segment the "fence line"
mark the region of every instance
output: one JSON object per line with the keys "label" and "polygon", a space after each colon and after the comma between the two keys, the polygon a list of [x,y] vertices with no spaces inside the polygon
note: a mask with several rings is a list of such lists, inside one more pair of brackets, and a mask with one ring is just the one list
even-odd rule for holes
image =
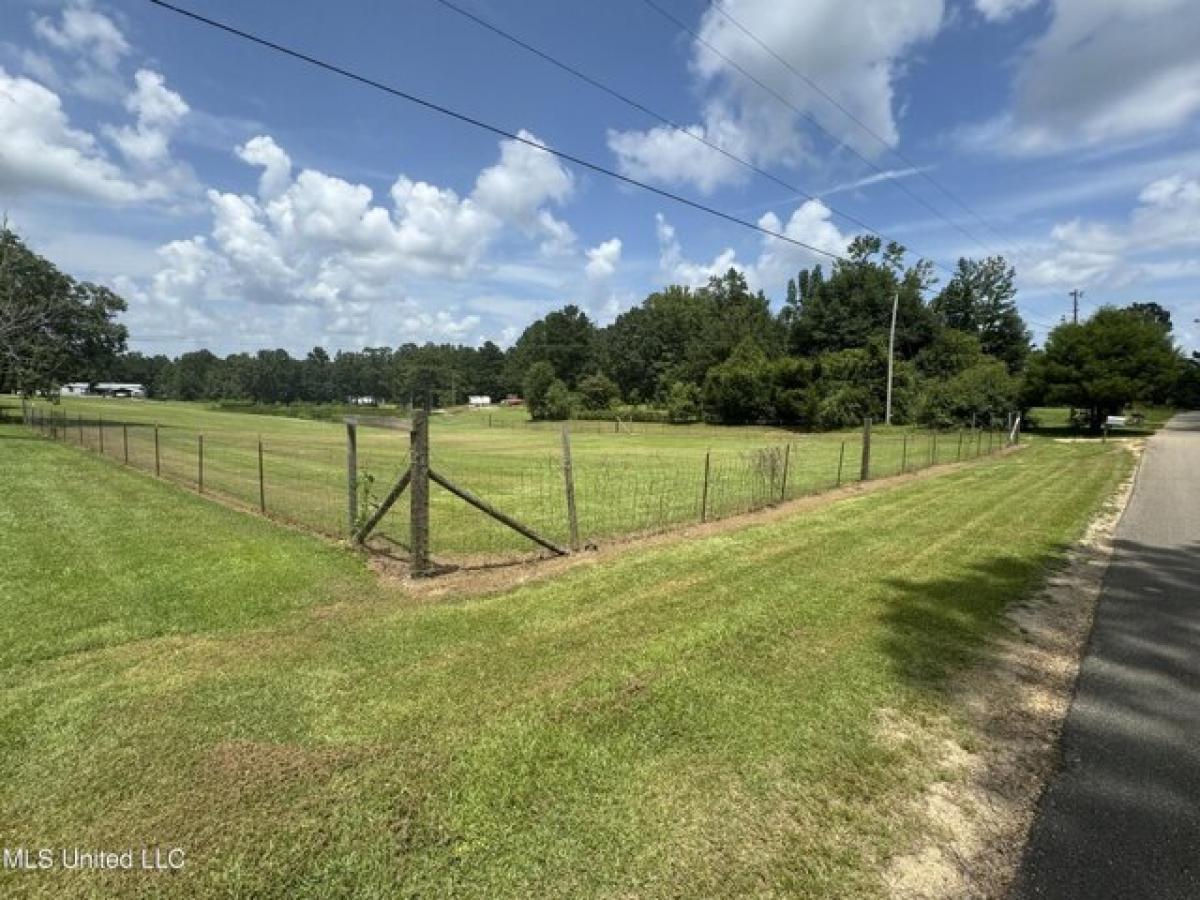
{"label": "fence line", "polygon": [[[586,453],[586,431],[573,447],[574,425],[558,424],[562,445],[537,457],[455,448],[450,431],[433,438],[433,476],[428,482],[428,516],[415,542],[440,559],[509,558],[532,552],[534,543],[502,522],[508,518],[554,547],[577,549],[605,540],[725,518],[860,481],[877,479],[995,453],[1019,440],[1019,430],[973,428],[955,432],[874,430],[867,419],[860,435],[835,437],[771,435],[777,440],[754,446],[647,452],[623,458],[607,444]],[[39,405],[22,408],[23,424],[48,438],[71,444],[210,496],[336,537],[346,537],[372,518],[376,539],[412,551],[414,534],[407,504],[380,512],[388,490],[409,461],[411,444],[397,434],[394,448],[363,449],[356,426],[347,423],[346,446],[195,431],[151,423],[73,415]],[[498,511],[499,521],[486,520],[478,509]]]}

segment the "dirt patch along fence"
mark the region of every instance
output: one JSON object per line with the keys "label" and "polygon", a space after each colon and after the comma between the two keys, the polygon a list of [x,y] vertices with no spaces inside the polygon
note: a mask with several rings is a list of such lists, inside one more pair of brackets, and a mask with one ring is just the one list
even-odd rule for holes
{"label": "dirt patch along fence", "polygon": [[[409,428],[359,430],[372,423],[351,420],[296,437],[202,430],[115,419],[95,412],[69,414],[51,404],[37,404],[0,411],[46,437],[75,445],[235,506],[340,539],[360,536],[368,548],[416,561],[417,568],[436,572],[438,564],[469,565],[514,561],[539,553],[576,552],[617,538],[657,532],[746,513],[855,482],[891,476],[997,452],[1017,439],[1017,431],[975,429],[956,431],[873,429],[866,423],[859,433],[804,435],[739,446],[716,440],[711,447],[619,434],[576,431],[574,424],[558,425],[544,443],[508,447],[504,441],[479,443],[477,432],[426,431],[423,533],[414,535],[412,475],[414,437]],[[751,438],[779,438],[754,432]]]}

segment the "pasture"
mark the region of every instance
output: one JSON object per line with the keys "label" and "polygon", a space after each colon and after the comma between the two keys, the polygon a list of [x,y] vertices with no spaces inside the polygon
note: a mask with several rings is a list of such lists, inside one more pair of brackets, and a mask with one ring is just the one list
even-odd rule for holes
{"label": "pasture", "polygon": [[[811,434],[772,428],[730,428],[704,425],[676,426],[577,422],[570,425],[576,498],[582,539],[592,542],[735,514],[859,480],[863,431]],[[345,427],[338,423],[215,410],[201,403],[65,398],[58,405],[35,404],[36,412],[61,417],[60,437],[123,462],[148,471],[155,471],[155,424],[158,432],[157,466],[162,477],[198,489],[202,435],[204,492],[254,508],[259,505],[258,446],[263,450],[263,499],[268,513],[336,537],[349,532]],[[567,542],[568,528],[562,466],[561,426],[557,423],[528,423],[524,410],[473,410],[458,408],[435,414],[431,426],[431,463],[439,472],[560,544]],[[874,426],[870,477],[882,477],[999,450],[1005,437],[999,432],[933,432]],[[536,549],[525,539],[477,513],[435,485],[431,509],[432,553],[448,559],[517,554]],[[358,428],[358,492],[362,511],[379,501],[408,462],[408,432],[402,429]],[[380,542],[405,545],[409,523],[400,505],[382,522]]]}
{"label": "pasture", "polygon": [[[913,800],[942,775],[938,762],[945,740],[971,745],[947,687],[1001,623],[1001,612],[1034,589],[1131,466],[1121,443],[1037,443],[1024,451],[740,529],[584,558],[561,574],[484,595],[421,600],[368,574],[358,559],[324,542],[225,507],[11,425],[0,426],[0,524],[7,576],[0,582],[0,840],[8,847],[182,847],[188,862],[181,872],[0,872],[5,896],[327,897],[332,896],[878,896],[885,860],[914,837]],[[285,435],[301,424],[261,422]]]}

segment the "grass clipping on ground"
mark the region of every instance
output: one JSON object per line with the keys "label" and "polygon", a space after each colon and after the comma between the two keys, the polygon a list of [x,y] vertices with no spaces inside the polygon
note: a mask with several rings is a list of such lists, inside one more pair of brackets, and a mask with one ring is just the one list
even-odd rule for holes
{"label": "grass clipping on ground", "polygon": [[[1068,709],[1113,545],[1113,535],[1134,487],[1132,472],[1067,554],[1062,566],[1035,597],[1013,603],[1005,614],[1005,626],[979,662],[958,679],[952,694],[956,705],[965,711],[968,728],[965,741],[944,740],[941,762],[947,776],[929,786],[915,804],[925,826],[915,847],[891,861],[886,876],[890,895],[898,900],[931,900],[935,898],[997,898],[1005,896],[1017,870],[1039,797],[1055,764],[1058,740]],[[1140,457],[1145,442],[1123,442],[1135,459]]]}
{"label": "grass clipping on ground", "polygon": [[887,894],[884,871],[925,821],[913,803],[934,782],[954,780],[943,747],[974,740],[953,688],[1001,626],[1007,605],[1036,588],[1129,469],[1128,454],[1117,446],[1036,444],[1020,453],[737,530],[656,543],[544,580],[479,596],[418,599],[371,576],[352,556],[62,447],[0,430],[1,529],[10,576],[0,583],[5,638],[0,656],[0,846],[183,847],[188,861],[184,872],[2,873],[4,893],[50,896],[728,896],[869,897]]}

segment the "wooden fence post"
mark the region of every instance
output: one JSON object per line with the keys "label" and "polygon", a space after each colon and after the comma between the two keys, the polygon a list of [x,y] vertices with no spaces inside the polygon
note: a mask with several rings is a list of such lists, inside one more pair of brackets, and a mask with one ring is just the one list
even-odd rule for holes
{"label": "wooden fence post", "polygon": [[785,447],[785,452],[782,472],[780,496],[780,502],[786,502],[787,496],[787,481],[789,472],[790,460],[790,451],[792,445],[790,441]]}
{"label": "wooden fence post", "polygon": [[198,434],[198,492],[203,494],[204,486],[204,441],[203,434]]}
{"label": "wooden fence post", "polygon": [[346,424],[347,450],[347,499],[348,529],[353,536],[355,532],[358,517],[357,500],[357,424],[355,420],[347,419]]}
{"label": "wooden fence post", "polygon": [[707,450],[705,455],[703,481],[701,504],[701,514],[700,519],[702,523],[706,521],[707,517],[708,498],[710,474],[711,450]]}
{"label": "wooden fence post", "polygon": [[126,465],[129,461],[128,427],[126,423],[122,422],[123,453],[123,460]]}
{"label": "wooden fence post", "polygon": [[901,474],[905,473],[907,470],[907,433],[902,434],[902,451]]}
{"label": "wooden fence post", "polygon": [[842,440],[840,449],[835,487],[840,487],[842,476],[845,453],[846,442]]}
{"label": "wooden fence post", "polygon": [[104,425],[102,416],[98,416],[99,451],[103,456],[105,452],[104,445]]}
{"label": "wooden fence post", "polygon": [[962,456],[963,442],[964,434],[962,429],[960,427],[958,434],[958,443],[956,460],[961,460]]}
{"label": "wooden fence post", "polygon": [[562,427],[561,437],[562,441],[563,470],[568,519],[571,550],[577,552],[580,548],[579,532],[573,474],[571,449],[568,424],[564,423]]}
{"label": "wooden fence post", "polygon": [[159,427],[158,423],[155,423],[154,428],[154,444],[155,466],[155,473],[156,477],[161,477],[159,440]]}
{"label": "wooden fence post", "polygon": [[864,418],[863,435],[863,443],[860,476],[860,481],[865,481],[869,480],[870,474],[871,450],[871,431],[872,421],[870,417]]}
{"label": "wooden fence post", "polygon": [[937,434],[936,430],[931,429],[930,466],[936,465],[937,461]]}
{"label": "wooden fence post", "polygon": [[411,573],[415,578],[429,575],[429,467],[428,414],[427,410],[413,410],[410,439],[410,538],[412,559]]}
{"label": "wooden fence post", "polygon": [[84,436],[82,414],[80,413],[77,418],[79,442],[80,447],[84,447]]}
{"label": "wooden fence post", "polygon": [[257,446],[260,512],[264,515],[266,514],[264,474],[263,449],[263,444],[261,438],[259,438]]}

